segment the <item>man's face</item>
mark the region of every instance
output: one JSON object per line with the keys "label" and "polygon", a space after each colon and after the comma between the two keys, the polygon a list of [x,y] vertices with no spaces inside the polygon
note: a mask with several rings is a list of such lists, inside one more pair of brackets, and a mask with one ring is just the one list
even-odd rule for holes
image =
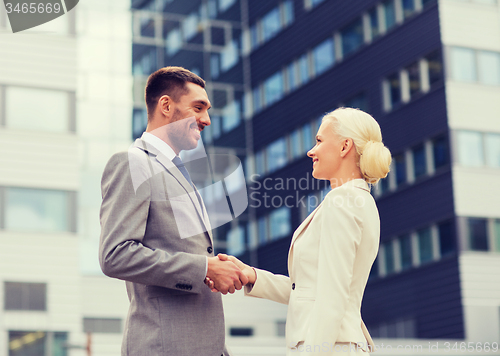
{"label": "man's face", "polygon": [[205,89],[191,82],[187,82],[186,86],[189,91],[188,93],[180,97],[178,102],[172,102],[171,109],[173,112],[170,122],[167,126],[168,137],[173,149],[177,153],[183,150],[190,150],[196,148],[198,144],[198,140],[201,138],[200,133],[205,127],[211,124],[210,118],[208,112],[211,106]]}

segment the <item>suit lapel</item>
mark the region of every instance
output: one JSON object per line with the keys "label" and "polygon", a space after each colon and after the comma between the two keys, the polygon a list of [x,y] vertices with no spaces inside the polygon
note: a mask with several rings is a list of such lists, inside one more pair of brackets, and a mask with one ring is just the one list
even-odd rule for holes
{"label": "suit lapel", "polygon": [[316,213],[321,206],[321,202],[315,209],[314,211],[309,214],[309,215],[294,232],[290,246],[288,260],[288,267],[289,273],[291,273],[291,269],[293,257],[292,250],[293,250],[293,246],[298,237],[300,236],[303,231],[309,224]]}
{"label": "suit lapel", "polygon": [[151,145],[140,139],[135,140],[135,146],[142,150],[146,151],[153,154],[161,165],[176,179],[186,192],[195,208],[200,218],[203,223],[212,243],[213,243],[213,240],[210,227],[206,220],[204,216],[203,207],[199,203],[196,194],[199,194],[189,183],[173,162]]}

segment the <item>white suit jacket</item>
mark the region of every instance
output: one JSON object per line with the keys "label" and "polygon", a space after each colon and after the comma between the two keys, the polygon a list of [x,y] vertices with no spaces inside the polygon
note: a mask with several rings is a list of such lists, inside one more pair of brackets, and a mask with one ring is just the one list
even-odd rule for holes
{"label": "white suit jacket", "polygon": [[364,291],[372,265],[378,252],[380,231],[380,222],[377,208],[367,183],[362,179],[354,179],[330,191],[322,202],[304,221],[294,233],[289,251],[288,264],[289,277],[281,275],[275,275],[267,271],[256,269],[257,277],[255,284],[245,287],[245,295],[268,299],[288,305],[286,328],[287,355],[300,353],[302,355],[330,355],[336,342],[355,342],[365,351],[375,351],[373,342],[361,318],[360,309]]}

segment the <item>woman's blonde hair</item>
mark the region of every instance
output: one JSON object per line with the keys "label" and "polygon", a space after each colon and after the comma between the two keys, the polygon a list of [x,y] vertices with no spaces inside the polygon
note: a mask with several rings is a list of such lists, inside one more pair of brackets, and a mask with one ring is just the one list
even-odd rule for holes
{"label": "woman's blonde hair", "polygon": [[382,138],[380,126],[372,116],[358,109],[350,108],[339,108],[323,116],[322,122],[330,122],[335,133],[342,139],[349,138],[353,140],[357,155],[357,163],[366,182],[372,184],[376,184],[381,178],[385,178],[389,172],[392,159],[390,151],[382,142]]}

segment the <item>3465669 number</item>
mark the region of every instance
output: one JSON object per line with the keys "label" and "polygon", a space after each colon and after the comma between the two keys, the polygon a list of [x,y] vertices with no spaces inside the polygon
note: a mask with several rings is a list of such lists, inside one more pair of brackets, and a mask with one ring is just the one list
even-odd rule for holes
{"label": "3465669 number", "polygon": [[61,12],[61,4],[57,3],[51,4],[53,3],[17,3],[15,6],[11,3],[5,3],[7,13],[9,14],[13,12],[26,14],[30,13],[33,14],[37,13],[39,14],[46,13],[50,14],[51,13],[57,13]]}

